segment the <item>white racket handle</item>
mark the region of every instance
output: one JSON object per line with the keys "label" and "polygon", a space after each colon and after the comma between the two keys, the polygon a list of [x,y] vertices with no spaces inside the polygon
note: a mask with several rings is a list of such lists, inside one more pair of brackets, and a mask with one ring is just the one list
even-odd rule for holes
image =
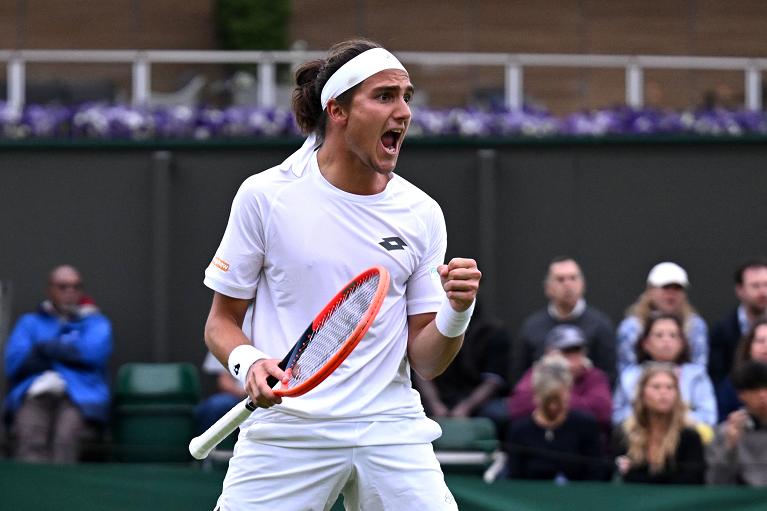
{"label": "white racket handle", "polygon": [[189,453],[196,459],[203,459],[207,457],[211,450],[236,429],[249,417],[256,407],[250,403],[250,399],[246,398],[235,406],[199,436],[192,439],[189,445]]}

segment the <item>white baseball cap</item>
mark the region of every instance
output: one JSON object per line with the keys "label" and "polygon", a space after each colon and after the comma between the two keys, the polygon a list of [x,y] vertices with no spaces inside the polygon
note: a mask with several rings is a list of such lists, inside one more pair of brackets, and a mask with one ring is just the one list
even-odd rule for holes
{"label": "white baseball cap", "polygon": [[661,262],[652,268],[648,275],[647,282],[650,286],[657,287],[662,287],[674,284],[680,285],[685,288],[689,286],[689,281],[686,271],[680,266],[672,262]]}

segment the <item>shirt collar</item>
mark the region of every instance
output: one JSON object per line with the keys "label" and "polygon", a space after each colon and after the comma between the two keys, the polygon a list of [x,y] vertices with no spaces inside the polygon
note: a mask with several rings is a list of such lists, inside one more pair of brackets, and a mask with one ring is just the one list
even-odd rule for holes
{"label": "shirt collar", "polygon": [[751,326],[751,322],[749,321],[745,306],[742,303],[737,309],[737,313],[738,321],[740,329],[742,335],[744,335],[750,330]]}
{"label": "shirt collar", "polygon": [[559,314],[554,304],[551,301],[548,306],[548,312],[551,317],[561,321],[562,320],[577,319],[582,315],[586,308],[586,303],[585,299],[581,298],[576,304],[574,308],[570,314],[564,317]]}

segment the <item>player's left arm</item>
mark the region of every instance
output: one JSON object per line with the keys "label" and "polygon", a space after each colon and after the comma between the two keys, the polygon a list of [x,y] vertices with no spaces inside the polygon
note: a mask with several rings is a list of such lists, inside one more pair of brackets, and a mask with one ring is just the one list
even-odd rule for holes
{"label": "player's left arm", "polygon": [[[438,330],[435,320],[436,313],[425,313],[408,316],[408,357],[412,368],[423,378],[428,380],[439,376],[450,364],[462,345],[464,334],[462,333],[454,337],[447,337]],[[474,302],[479,286],[481,274],[474,259],[455,258],[445,265],[441,265],[437,268],[450,309],[456,313],[461,313],[468,310]]]}

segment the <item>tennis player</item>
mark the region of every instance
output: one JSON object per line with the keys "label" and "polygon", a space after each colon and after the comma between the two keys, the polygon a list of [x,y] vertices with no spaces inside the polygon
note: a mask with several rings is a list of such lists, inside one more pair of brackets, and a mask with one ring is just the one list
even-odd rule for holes
{"label": "tennis player", "polygon": [[[215,292],[204,335],[209,349],[244,385],[252,400],[262,407],[243,424],[216,509],[228,511],[279,509],[328,510],[342,492],[347,509],[380,510],[457,510],[430,443],[442,433],[436,423],[426,418],[419,397],[410,384],[410,368],[429,380],[444,371],[459,350],[472,312],[481,274],[474,259],[455,258],[445,265],[446,229],[441,209],[432,198],[393,172],[411,119],[408,103],[414,92],[407,71],[391,53],[368,40],[353,40],[334,45],[326,59],[307,62],[297,70],[293,107],[299,127],[309,136],[303,146],[280,165],[246,179],[236,195],[222,242],[205,274],[205,284]],[[386,267],[392,276],[389,291],[374,324],[347,360],[318,387],[299,398],[277,398],[265,381],[269,375],[286,382],[279,361],[327,301],[355,275],[374,264]],[[242,332],[243,317],[254,299],[252,343]]]}

